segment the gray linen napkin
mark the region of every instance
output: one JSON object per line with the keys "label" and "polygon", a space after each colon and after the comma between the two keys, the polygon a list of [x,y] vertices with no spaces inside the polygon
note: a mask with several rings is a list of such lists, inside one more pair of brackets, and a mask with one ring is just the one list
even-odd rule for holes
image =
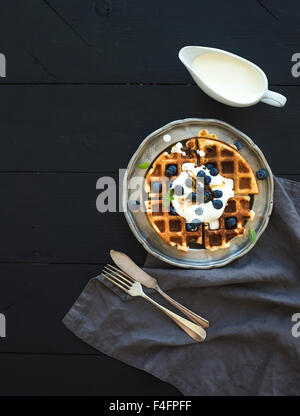
{"label": "gray linen napkin", "polygon": [[[82,293],[64,319],[64,324],[80,338],[103,353],[143,370],[175,386],[185,395],[300,395],[300,338],[293,336],[292,327],[297,323],[292,321],[292,316],[300,310],[300,183],[275,177],[274,210],[269,224],[263,235],[250,253],[222,268],[207,270],[188,270],[172,268],[148,255],[144,269],[157,278],[163,290],[192,310],[209,319],[211,326],[207,331],[207,340],[203,343],[197,343],[190,338],[167,317],[149,303],[140,298],[132,298],[114,288],[100,275],[90,280]],[[150,291],[153,298],[170,308],[159,295]]]}

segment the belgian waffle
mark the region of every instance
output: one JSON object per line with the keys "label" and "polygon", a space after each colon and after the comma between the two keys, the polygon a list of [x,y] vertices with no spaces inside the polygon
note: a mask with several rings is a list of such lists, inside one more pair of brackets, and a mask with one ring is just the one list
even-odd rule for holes
{"label": "belgian waffle", "polygon": [[198,133],[197,143],[199,151],[204,151],[205,156],[200,156],[200,164],[203,165],[210,163],[215,164],[218,169],[220,174],[226,178],[230,178],[234,180],[234,190],[235,194],[247,195],[248,194],[258,194],[258,189],[256,179],[252,170],[245,158],[235,149],[231,146],[219,141],[214,134],[210,135],[207,130],[203,130]]}
{"label": "belgian waffle", "polygon": [[[211,250],[228,247],[232,238],[244,235],[246,222],[252,219],[254,214],[250,209],[250,194],[259,193],[254,173],[247,162],[234,147],[219,141],[214,134],[209,134],[205,129],[198,133],[197,137],[187,140],[182,150],[186,154],[164,152],[156,159],[146,175],[145,188],[149,198],[146,202],[146,212],[151,225],[165,242],[183,251],[187,251],[192,243],[202,244],[202,247]],[[219,219],[219,229],[211,230],[209,224],[203,224],[195,231],[186,231],[186,220],[178,215],[174,215],[164,206],[163,195],[169,191],[167,187],[167,180],[173,180],[180,174],[184,163],[193,163],[200,166],[211,162],[217,167],[221,175],[234,180],[234,197],[229,199],[222,215]],[[177,172],[175,177],[165,178],[165,170],[170,165],[177,165]],[[226,229],[225,219],[230,217],[236,217],[236,227],[232,229]],[[156,182],[162,183],[161,189],[153,191],[152,185]],[[205,152],[205,156],[201,156],[201,150]]]}
{"label": "belgian waffle", "polygon": [[[176,165],[178,170],[177,175],[181,174],[182,164],[187,163],[192,163],[197,164],[197,155],[195,151],[197,148],[197,141],[195,137],[186,142],[186,146],[182,150],[185,154],[185,156],[180,153],[171,153],[165,152],[158,156],[149,170],[146,176],[145,189],[148,194],[149,198],[146,202],[146,210],[148,218],[153,227],[165,242],[183,251],[187,250],[189,246],[189,242],[193,240],[201,245],[203,241],[201,227],[195,232],[186,232],[186,222],[184,218],[178,215],[171,215],[163,203],[163,195],[168,191],[166,177],[164,181],[166,168],[170,165]],[[160,192],[153,191],[154,185],[157,181],[162,184],[162,188]],[[170,180],[175,179],[172,176]]]}
{"label": "belgian waffle", "polygon": [[[204,244],[206,249],[212,250],[216,250],[220,248],[224,248],[229,247],[231,239],[237,236],[242,237],[245,232],[245,226],[248,220],[252,220],[254,216],[254,212],[250,210],[250,198],[247,194],[247,196],[235,196],[229,199],[222,216],[219,219],[219,228],[216,230],[210,230],[209,224],[204,224]],[[235,217],[237,221],[237,226],[233,229],[226,229],[225,218]]]}
{"label": "belgian waffle", "polygon": [[184,218],[178,215],[172,215],[167,211],[164,208],[161,200],[153,201],[153,200],[146,201],[147,213],[149,220],[156,231],[165,242],[172,246],[176,246],[180,251],[187,251],[189,247],[190,243],[194,243],[203,244],[203,236],[202,227],[199,227],[197,231],[186,231],[186,222]]}
{"label": "belgian waffle", "polygon": [[[185,156],[180,153],[172,153],[164,152],[157,157],[152,166],[149,170],[146,176],[145,189],[148,194],[149,192],[149,199],[153,198],[155,199],[160,198],[162,193],[157,193],[152,191],[153,183],[158,182],[164,182],[163,178],[165,177],[165,173],[166,169],[169,165],[176,165],[178,170],[176,176],[180,175],[182,168],[182,164],[187,163],[192,163],[197,164],[198,160],[197,155],[195,151],[197,148],[197,138],[192,138],[186,142],[186,146],[183,147],[183,152],[185,152]],[[174,177],[171,177],[170,180],[174,179]],[[167,191],[164,188],[163,191]]]}

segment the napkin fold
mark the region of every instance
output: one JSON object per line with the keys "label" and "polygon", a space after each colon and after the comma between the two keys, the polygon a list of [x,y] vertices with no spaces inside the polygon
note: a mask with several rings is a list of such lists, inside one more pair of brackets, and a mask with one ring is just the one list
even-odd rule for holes
{"label": "napkin fold", "polygon": [[[147,372],[173,385],[185,395],[300,395],[300,327],[297,323],[300,311],[300,183],[275,177],[274,208],[268,227],[253,249],[243,257],[222,268],[199,270],[173,268],[148,254],[144,269],[158,280],[159,284],[170,296],[210,321],[211,326],[207,331],[207,340],[199,344],[189,337],[165,315],[144,299],[131,297],[112,285],[101,275],[90,280],[77,300],[63,320],[64,324],[76,335],[101,352]],[[152,290],[145,290],[155,300],[171,309],[171,305]]]}

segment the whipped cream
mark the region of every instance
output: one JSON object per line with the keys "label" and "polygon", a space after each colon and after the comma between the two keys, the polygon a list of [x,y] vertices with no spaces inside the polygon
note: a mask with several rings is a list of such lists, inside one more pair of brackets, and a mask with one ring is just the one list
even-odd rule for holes
{"label": "whipped cream", "polygon": [[204,157],[205,156],[205,152],[202,150],[197,149],[196,152],[200,157]]}
{"label": "whipped cream", "polygon": [[[199,167],[196,166],[192,163],[184,163],[182,166],[182,173],[173,181],[172,188],[173,188],[177,185],[183,186],[184,192],[181,196],[175,195],[172,204],[178,214],[184,218],[187,223],[191,223],[195,219],[199,220],[203,223],[209,223],[210,229],[214,230],[219,228],[219,219],[223,213],[227,203],[228,199],[234,196],[234,192],[233,189],[234,183],[232,179],[226,178],[219,174],[215,176],[210,175],[208,169],[203,165]],[[206,174],[211,177],[211,181],[209,185],[211,191],[216,190],[221,190],[223,194],[221,198],[216,198],[223,202],[223,205],[221,209],[215,209],[211,201],[206,203],[202,202],[203,198],[201,198],[201,203],[192,203],[187,197],[192,191],[192,189],[186,185],[186,178],[194,178],[196,181],[197,174],[200,170],[204,170]],[[204,181],[198,181],[196,185],[202,187],[201,191],[204,195]],[[203,210],[199,210],[197,215],[195,211],[200,207]],[[201,215],[198,214],[202,211]]]}
{"label": "whipped cream", "polygon": [[171,153],[179,153],[183,155],[184,156],[186,156],[186,154],[182,149],[183,146],[181,142],[179,142],[171,148]]}

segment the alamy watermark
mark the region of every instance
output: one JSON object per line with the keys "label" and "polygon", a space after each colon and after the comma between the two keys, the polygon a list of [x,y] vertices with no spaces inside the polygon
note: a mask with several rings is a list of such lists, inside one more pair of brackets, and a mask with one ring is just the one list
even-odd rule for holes
{"label": "alamy watermark", "polygon": [[0,338],[5,338],[6,336],[6,319],[4,314],[0,313]]}
{"label": "alamy watermark", "polygon": [[188,176],[182,184],[176,184],[171,178],[164,176],[159,176],[159,178],[152,177],[147,179],[143,176],[134,176],[127,180],[127,205],[123,206],[123,182],[126,169],[119,169],[119,188],[114,177],[106,176],[100,177],[96,183],[96,189],[100,191],[96,200],[96,208],[99,213],[112,212],[120,212],[129,211],[134,212],[139,211],[144,212],[151,208],[151,212],[168,212],[171,208],[173,199],[186,199],[187,203],[201,205],[205,200],[204,177],[199,177],[195,178]]}
{"label": "alamy watermark", "polygon": [[0,77],[4,78],[5,76],[6,78],[6,58],[4,54],[2,53],[0,53]]}
{"label": "alamy watermark", "polygon": [[294,313],[291,318],[292,322],[296,322],[295,323],[292,327],[291,332],[293,337],[296,338],[300,337],[300,313]]}
{"label": "alamy watermark", "polygon": [[292,65],[291,72],[293,77],[296,78],[300,77],[300,53],[294,53],[292,56],[291,61],[294,62],[296,62]]}

